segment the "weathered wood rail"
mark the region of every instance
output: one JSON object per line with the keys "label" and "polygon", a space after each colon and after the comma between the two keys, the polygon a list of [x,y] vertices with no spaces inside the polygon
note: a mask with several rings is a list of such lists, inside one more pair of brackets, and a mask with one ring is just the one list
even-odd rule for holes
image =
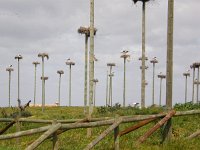
{"label": "weathered wood rail", "polygon": [[[200,110],[182,111],[175,112],[173,110],[166,113],[151,115],[141,115],[125,116],[121,116],[117,118],[108,117],[98,118],[93,118],[89,120],[87,119],[89,118],[81,119],[59,120],[52,120],[30,119],[22,118],[18,119],[18,122],[42,123],[47,123],[47,124],[51,123],[53,125],[48,125],[46,126],[19,132],[11,133],[3,135],[0,135],[0,140],[3,140],[16,138],[24,136],[32,135],[37,133],[41,133],[45,132],[39,138],[27,147],[27,150],[35,149],[38,146],[45,140],[53,137],[53,143],[57,143],[58,138],[57,135],[61,134],[71,129],[84,128],[92,128],[97,127],[106,126],[110,125],[110,127],[108,128],[88,145],[85,149],[86,150],[90,149],[96,145],[96,144],[107,136],[110,132],[114,130],[114,144],[115,150],[119,150],[119,140],[120,136],[127,134],[151,122],[157,120],[155,119],[164,118],[160,121],[151,129],[143,136],[139,138],[138,143],[142,143],[147,138],[156,130],[162,126],[166,121],[172,117],[176,117],[180,116],[200,114]],[[136,125],[128,128],[123,131],[119,132],[119,128],[120,124],[125,123],[135,122],[140,120],[139,124]],[[16,122],[16,120],[11,118],[0,118],[0,122],[11,122],[3,129],[0,131],[6,130],[10,127]],[[200,135],[200,131],[198,131],[192,135],[187,138],[192,138]],[[55,145],[57,144],[52,144],[55,146],[54,149],[59,149]]]}

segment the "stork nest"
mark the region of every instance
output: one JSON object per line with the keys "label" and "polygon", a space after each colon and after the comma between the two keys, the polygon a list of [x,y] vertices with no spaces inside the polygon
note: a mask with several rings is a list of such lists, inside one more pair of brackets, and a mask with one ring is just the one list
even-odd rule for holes
{"label": "stork nest", "polygon": [[183,72],[183,76],[190,76],[190,73],[189,72],[185,72],[184,74]]}
{"label": "stork nest", "polygon": [[45,58],[45,56],[48,60],[49,58],[49,57],[48,53],[39,53],[38,56],[39,57]]}
{"label": "stork nest", "polygon": [[[90,27],[81,27],[78,29],[78,33],[83,34],[84,34],[89,37],[90,37]],[[98,29],[94,28],[94,35],[96,35],[97,30]]]}
{"label": "stork nest", "polygon": [[107,66],[112,66],[110,67],[115,66],[117,65],[114,63],[107,63]]}
{"label": "stork nest", "polygon": [[196,62],[192,64],[194,68],[199,68],[200,66],[200,62]]}
{"label": "stork nest", "polygon": [[150,60],[150,63],[154,63],[152,64],[158,63],[158,60],[154,59]]}
{"label": "stork nest", "polygon": [[140,1],[144,3],[148,2],[149,1],[151,0],[131,0],[135,3],[138,3],[136,2]]}
{"label": "stork nest", "polygon": [[61,75],[62,74],[64,74],[64,71],[62,70],[58,70],[57,73]]}
{"label": "stork nest", "polygon": [[16,56],[15,55],[15,59],[23,59],[23,58],[20,54]]}
{"label": "stork nest", "polygon": [[164,79],[165,77],[166,79],[166,75],[160,74],[159,73],[158,78]]}
{"label": "stork nest", "polygon": [[69,61],[68,62],[67,60],[66,65],[75,65],[75,62]]}
{"label": "stork nest", "polygon": [[10,67],[5,69],[7,70],[5,71],[10,71],[8,72],[14,71],[14,69]]}
{"label": "stork nest", "polygon": [[128,54],[123,54],[119,57],[122,58],[126,58],[124,59],[129,58],[130,58],[130,55]]}
{"label": "stork nest", "polygon": [[36,61],[31,64],[36,65],[40,64],[40,62]]}
{"label": "stork nest", "polygon": [[48,80],[48,77],[41,77],[41,80]]}

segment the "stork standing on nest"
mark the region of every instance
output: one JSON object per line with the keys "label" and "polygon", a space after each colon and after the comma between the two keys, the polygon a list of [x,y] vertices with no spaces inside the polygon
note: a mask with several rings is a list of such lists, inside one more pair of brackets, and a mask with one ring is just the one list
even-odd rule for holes
{"label": "stork standing on nest", "polygon": [[[48,53],[39,53],[38,56],[39,57],[43,58],[42,59],[42,79],[46,79],[44,77],[44,58],[47,58],[48,61],[49,57]],[[44,112],[45,98],[45,80],[42,80],[42,112]]]}

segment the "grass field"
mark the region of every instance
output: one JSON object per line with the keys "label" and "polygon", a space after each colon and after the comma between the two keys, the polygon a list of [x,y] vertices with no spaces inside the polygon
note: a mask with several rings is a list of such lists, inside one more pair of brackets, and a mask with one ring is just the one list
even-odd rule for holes
{"label": "grass field", "polygon": [[[147,125],[120,138],[120,149],[125,150],[139,149],[140,150],[200,150],[200,137],[192,140],[186,140],[185,138],[194,132],[200,129],[200,115],[193,115],[191,116],[186,116],[176,117],[172,119],[173,123],[172,134],[173,132],[173,137],[171,141],[165,143],[161,143],[161,129],[158,130],[152,135],[142,144],[136,148],[135,146],[137,139],[153,126],[158,120]],[[93,129],[93,133],[91,138],[86,138],[86,129],[76,129],[70,130],[60,135],[59,136],[59,150],[80,150],[86,147],[90,142],[108,127],[99,127]],[[46,112],[42,113],[41,108],[27,108],[27,111],[33,115],[28,118],[37,119],[63,119],[80,118],[84,118],[83,111],[83,107],[50,107],[45,109]],[[113,107],[111,108],[99,107],[94,109],[93,117],[103,117],[107,116],[114,117],[117,115],[124,116],[124,115],[147,114],[156,114],[164,111],[164,108],[150,108],[142,109],[127,107],[128,108]],[[17,144],[17,139],[8,140],[4,140],[0,141],[0,150],[19,150],[24,149],[31,143],[38,138],[42,134],[36,134],[31,136],[27,136],[20,138],[20,144]],[[113,133],[112,133],[96,145],[94,149],[103,150],[112,150],[114,142]],[[199,105],[193,105],[189,103],[185,105],[175,105],[175,110],[185,110],[200,109]],[[45,124],[31,123],[21,123],[21,130],[25,130],[45,126]],[[52,149],[52,139],[48,139],[37,148],[42,150],[45,149],[47,150]],[[0,118],[5,117],[5,114],[9,115],[16,111],[9,108],[0,108]],[[122,130],[136,123],[128,123],[120,125],[120,130]],[[12,126],[6,133],[16,132],[16,126]],[[0,123],[0,128],[4,127],[7,123]]]}

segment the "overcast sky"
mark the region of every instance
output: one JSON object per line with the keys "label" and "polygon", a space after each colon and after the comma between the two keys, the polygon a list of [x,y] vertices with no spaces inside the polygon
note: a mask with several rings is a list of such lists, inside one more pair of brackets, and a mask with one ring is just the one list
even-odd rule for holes
{"label": "overcast sky", "polygon": [[[72,105],[83,105],[84,92],[84,36],[77,33],[77,29],[81,26],[89,26],[89,0],[5,0],[0,0],[0,84],[0,106],[8,106],[8,74],[5,70],[11,63],[16,71],[12,72],[11,103],[13,106],[17,104],[17,62],[14,58],[17,54],[21,54],[24,58],[20,61],[21,67],[21,98],[23,103],[33,99],[34,68],[32,61],[42,61],[37,56],[39,52],[45,52],[49,53],[49,60],[45,60],[45,75],[50,78],[46,83],[46,103],[51,104],[55,103],[58,98],[58,77],[57,70],[63,69],[66,73],[62,76],[61,95],[61,105],[68,105],[68,86],[69,68],[65,64],[67,58],[71,58],[76,64],[72,69]],[[140,102],[140,91],[141,73],[139,67],[142,63],[137,60],[141,55],[141,18],[142,10],[140,1],[136,5],[130,0],[95,0],[95,26],[98,30],[95,40],[95,54],[99,61],[95,65],[95,78],[100,79],[97,85],[96,102],[97,105],[105,105],[106,81],[106,73],[107,69],[106,64],[109,62],[115,62],[117,66],[112,70],[116,73],[113,79],[113,103],[117,102],[122,103],[123,89],[123,61],[120,57],[120,51],[125,49],[130,51],[131,56],[131,60],[127,65],[127,90],[126,103],[127,105],[134,102]],[[190,64],[196,61],[200,61],[200,20],[198,16],[200,13],[200,0],[175,0],[174,52],[174,74],[173,103],[184,102],[184,78],[182,73],[188,69]],[[146,11],[146,55],[150,59],[156,56],[160,62],[156,66],[156,75],[161,71],[165,74],[166,70],[167,4],[167,0],[156,0],[147,4]],[[152,65],[148,60],[147,64],[149,68],[146,73],[146,79],[149,83],[146,89],[146,105],[150,105],[152,101]],[[41,103],[41,65],[39,65],[37,75],[37,103]],[[159,100],[159,81],[156,76],[155,91],[155,97],[157,105]],[[191,99],[192,78],[189,78],[188,98]],[[162,103],[165,104],[165,80],[163,84]]]}

